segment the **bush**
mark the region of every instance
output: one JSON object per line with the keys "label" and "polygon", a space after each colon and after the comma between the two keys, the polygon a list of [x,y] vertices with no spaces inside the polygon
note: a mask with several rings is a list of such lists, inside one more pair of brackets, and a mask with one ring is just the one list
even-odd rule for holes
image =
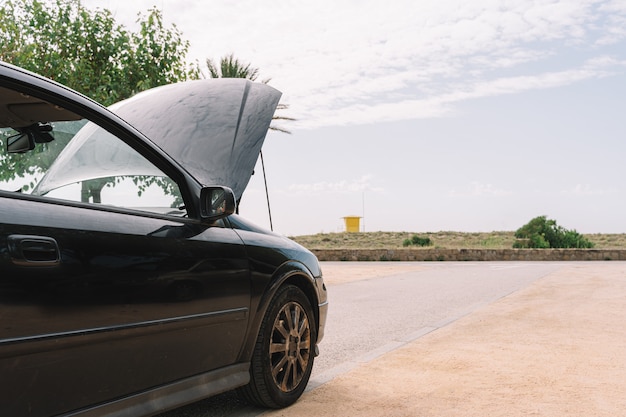
{"label": "bush", "polygon": [[414,235],[411,240],[414,245],[419,246],[430,246],[433,244],[432,243],[429,237],[424,238]]}
{"label": "bush", "polygon": [[517,240],[513,245],[514,248],[591,248],[595,245],[584,237],[574,230],[569,230],[557,225],[556,221],[551,219],[547,219],[546,216],[540,216],[533,219],[528,223],[520,228],[514,233]]}
{"label": "bush", "polygon": [[420,237],[416,235],[415,235],[410,239],[405,239],[403,242],[403,247],[407,247],[411,245],[420,246],[430,246],[433,244],[432,243],[431,239],[427,237],[425,238]]}

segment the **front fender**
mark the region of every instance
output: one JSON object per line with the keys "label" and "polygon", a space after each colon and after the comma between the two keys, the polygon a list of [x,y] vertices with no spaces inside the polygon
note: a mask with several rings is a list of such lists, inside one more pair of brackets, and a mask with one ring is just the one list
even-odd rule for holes
{"label": "front fender", "polygon": [[[271,300],[277,292],[279,288],[286,284],[293,284],[300,288],[305,294],[309,300],[314,312],[318,337],[318,342],[320,339],[320,331],[324,329],[320,324],[320,319],[325,320],[325,313],[326,307],[323,307],[324,314],[320,316],[320,304],[324,306],[327,304],[325,287],[318,282],[322,277],[320,272],[319,277],[314,277],[310,270],[302,263],[295,261],[289,261],[280,265],[274,272],[262,290],[259,290],[260,298],[254,298],[250,301],[257,305],[251,305],[251,320],[248,329],[246,340],[241,353],[241,360],[246,362],[250,360],[261,324]],[[318,288],[324,287],[323,297],[321,297]]]}

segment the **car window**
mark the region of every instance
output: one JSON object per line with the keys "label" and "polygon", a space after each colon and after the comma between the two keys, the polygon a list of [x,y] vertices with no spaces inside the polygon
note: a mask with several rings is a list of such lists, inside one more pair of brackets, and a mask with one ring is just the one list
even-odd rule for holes
{"label": "car window", "polygon": [[[92,122],[65,114],[64,120],[54,121],[43,119],[50,116],[49,111],[42,112],[38,118],[36,105],[31,107],[28,120],[46,120],[22,127],[18,121],[15,126],[5,126],[11,122],[0,124],[0,190],[93,204],[114,206],[156,213],[182,216],[186,214],[180,190],[177,184],[153,164],[119,138]],[[7,144],[15,144],[17,140],[25,140],[26,145],[21,153],[8,153]]]}

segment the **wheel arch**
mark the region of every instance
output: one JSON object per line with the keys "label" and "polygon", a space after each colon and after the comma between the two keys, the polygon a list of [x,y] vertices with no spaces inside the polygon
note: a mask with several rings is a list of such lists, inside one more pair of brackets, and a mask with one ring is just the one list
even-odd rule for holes
{"label": "wheel arch", "polygon": [[309,301],[314,315],[316,336],[319,331],[320,320],[319,300],[315,284],[315,279],[307,267],[302,263],[295,261],[288,261],[279,266],[275,271],[264,292],[256,308],[251,315],[254,318],[250,325],[245,343],[241,353],[241,356],[244,361],[249,361],[252,354],[258,333],[260,329],[262,320],[266,313],[270,303],[280,288],[286,285],[293,285],[299,288],[305,295]]}

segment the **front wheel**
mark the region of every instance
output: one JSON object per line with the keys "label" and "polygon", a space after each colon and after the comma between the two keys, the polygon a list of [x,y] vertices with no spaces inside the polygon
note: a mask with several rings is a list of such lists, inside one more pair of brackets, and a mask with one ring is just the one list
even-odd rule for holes
{"label": "front wheel", "polygon": [[297,286],[287,285],[279,290],[271,301],[263,320],[255,346],[251,363],[251,382],[240,390],[245,399],[260,406],[274,408],[281,408],[292,404],[300,397],[308,382],[314,361],[314,350],[317,336],[315,320],[310,302],[303,292]]}

